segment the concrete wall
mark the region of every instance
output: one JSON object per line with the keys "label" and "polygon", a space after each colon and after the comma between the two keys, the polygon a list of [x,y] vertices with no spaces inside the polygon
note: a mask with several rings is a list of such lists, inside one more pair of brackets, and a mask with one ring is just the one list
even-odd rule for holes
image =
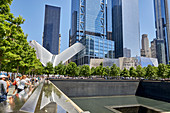
{"label": "concrete wall", "polygon": [[135,95],[162,101],[170,102],[170,82],[152,81],[142,81],[138,82],[138,81],[126,81],[102,80],[51,80],[54,84],[68,96],[71,97],[79,97],[98,96],[110,96],[129,95]]}
{"label": "concrete wall", "polygon": [[136,95],[139,96],[140,96],[153,99],[159,100],[163,101],[170,102],[170,82],[164,82],[148,81],[140,81],[138,88],[136,92]]}
{"label": "concrete wall", "polygon": [[121,81],[103,80],[51,80],[51,82],[64,92],[67,96],[72,97],[79,97],[96,96],[110,96],[127,95],[135,95],[139,82],[137,81]]}

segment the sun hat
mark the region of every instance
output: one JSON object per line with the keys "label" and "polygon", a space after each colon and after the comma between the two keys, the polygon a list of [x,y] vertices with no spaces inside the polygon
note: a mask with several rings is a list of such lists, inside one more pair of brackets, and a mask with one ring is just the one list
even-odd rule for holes
{"label": "sun hat", "polygon": [[4,75],[0,75],[0,78],[8,78],[8,77]]}
{"label": "sun hat", "polygon": [[20,77],[21,77],[21,75],[17,75]]}

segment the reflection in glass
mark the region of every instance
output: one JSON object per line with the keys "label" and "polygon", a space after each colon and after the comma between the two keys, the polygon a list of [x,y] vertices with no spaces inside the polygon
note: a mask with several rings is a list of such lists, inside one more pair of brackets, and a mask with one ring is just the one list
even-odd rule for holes
{"label": "reflection in glass", "polygon": [[[116,44],[115,45],[115,56],[116,58],[123,57],[131,57],[140,56],[140,43],[139,25],[139,17],[138,0],[113,0],[112,17],[112,34],[113,40],[114,40]],[[126,51],[127,50],[129,51]]]}
{"label": "reflection in glass", "polygon": [[69,112],[72,113],[78,113],[77,111],[67,98],[55,87],[54,87],[52,83],[46,83],[46,85],[45,83],[42,91],[42,95],[40,107],[40,111],[42,111],[54,113],[62,113],[60,112],[65,113]]}
{"label": "reflection in glass", "polygon": [[[111,47],[113,52],[114,50],[114,44],[113,40],[106,40],[109,39],[105,37],[107,36],[106,29],[107,29],[106,26],[106,0],[77,0],[72,0],[71,5],[71,21],[70,40],[70,45],[72,45],[76,42],[74,41],[77,33],[79,38],[77,38],[79,42],[80,42],[87,48],[81,52],[74,58],[71,59],[71,61],[74,61],[77,65],[81,65],[85,64],[89,65],[90,63],[90,59],[93,58],[114,58],[114,54],[109,54],[109,50],[110,51],[107,46],[109,43]],[[107,56],[105,51],[105,53],[104,54],[104,50],[107,51]]]}

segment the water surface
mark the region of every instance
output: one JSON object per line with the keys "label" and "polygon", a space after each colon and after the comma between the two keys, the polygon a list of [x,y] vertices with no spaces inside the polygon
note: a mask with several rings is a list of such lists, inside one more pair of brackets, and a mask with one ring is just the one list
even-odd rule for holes
{"label": "water surface", "polygon": [[77,105],[85,111],[90,111],[92,113],[112,113],[114,112],[105,107],[121,106],[134,105],[141,105],[150,107],[150,108],[158,110],[162,112],[169,112],[170,110],[170,103],[165,102],[161,101],[153,100],[154,99],[145,98],[137,96],[110,96],[108,97],[83,97],[75,98],[71,98]]}

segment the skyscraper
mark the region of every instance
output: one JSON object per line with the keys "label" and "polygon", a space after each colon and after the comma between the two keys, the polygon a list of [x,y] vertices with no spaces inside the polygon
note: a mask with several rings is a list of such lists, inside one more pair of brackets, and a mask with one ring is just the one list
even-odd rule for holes
{"label": "skyscraper", "polygon": [[59,54],[60,43],[58,42],[60,42],[59,38],[60,26],[60,13],[61,9],[60,7],[56,7],[48,5],[45,5],[45,14],[44,27],[43,42],[43,47],[45,48],[53,54]]}
{"label": "skyscraper", "polygon": [[59,34],[59,40],[58,51],[58,55],[60,53],[61,47],[61,34]]}
{"label": "skyscraper", "polygon": [[166,58],[165,60],[166,56],[165,45],[165,41],[162,39],[158,39],[160,38],[156,39],[156,51],[158,62],[158,63],[162,63],[166,64]]}
{"label": "skyscraper", "polygon": [[153,41],[151,41],[151,48],[150,46],[151,54],[152,59],[153,58],[157,58],[156,55],[156,39],[153,39]]}
{"label": "skyscraper", "polygon": [[112,35],[112,1],[114,0],[107,0],[106,11],[106,21],[107,19],[106,24],[106,31],[107,39],[109,40],[113,40]]}
{"label": "skyscraper", "polygon": [[146,57],[151,57],[151,52],[149,46],[149,42],[148,35],[147,34],[143,34],[142,37],[142,43],[141,56]]}
{"label": "skyscraper", "polygon": [[93,58],[114,58],[114,41],[108,40],[107,41],[106,34],[106,1],[104,0],[72,0],[71,17],[71,26],[69,40],[69,46],[70,46],[77,42],[81,42],[86,48],[73,58],[70,60],[75,62],[79,65],[86,64],[90,64],[90,59]]}
{"label": "skyscraper", "polygon": [[[139,13],[138,4],[138,0],[112,0],[113,4],[112,13],[112,33],[113,41],[115,41],[115,56],[116,58],[121,57],[130,57],[140,56],[140,41],[139,24]],[[127,52],[128,52],[128,56],[127,56]]]}
{"label": "skyscraper", "polygon": [[158,62],[161,63],[167,63],[169,62],[170,52],[170,36],[169,21],[169,17],[168,4],[168,0],[154,0],[154,7],[155,19],[156,35],[157,41],[156,45],[157,53]]}

